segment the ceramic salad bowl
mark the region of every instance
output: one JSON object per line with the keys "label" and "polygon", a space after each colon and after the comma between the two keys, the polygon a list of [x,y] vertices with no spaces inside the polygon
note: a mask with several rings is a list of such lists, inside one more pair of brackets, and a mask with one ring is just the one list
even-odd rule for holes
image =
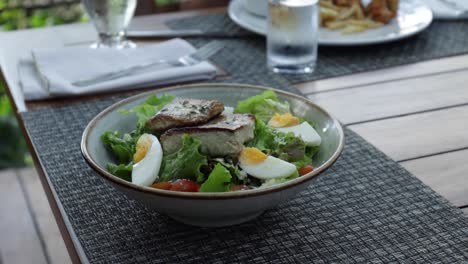
{"label": "ceramic salad bowl", "polygon": [[178,97],[214,100],[220,100],[227,106],[235,107],[238,101],[242,100],[273,88],[236,84],[198,84],[192,85],[178,86],[142,93],[123,100],[109,107],[96,116],[87,126],[82,136],[81,149],[86,162],[103,178],[129,198],[139,201],[156,210],[178,221],[191,225],[212,227],[227,226],[246,222],[260,215],[266,210],[274,207],[280,203],[293,199],[300,192],[308,187],[328,168],[337,160],[344,146],[344,134],[339,122],[324,110],[305,98],[278,90],[274,90],[282,101],[288,101],[294,114],[314,122],[317,131],[323,140],[320,150],[313,158],[313,171],[302,176],[274,186],[241,191],[216,193],[198,192],[194,193],[163,190],[154,188],[136,185],[115,176],[108,172],[105,167],[108,162],[112,162],[113,158],[102,143],[100,137],[105,131],[116,130],[125,133],[132,131],[135,127],[136,117],[132,115],[123,115],[119,113],[119,109],[129,109],[144,102],[147,97],[153,94],[161,95],[168,94]]}

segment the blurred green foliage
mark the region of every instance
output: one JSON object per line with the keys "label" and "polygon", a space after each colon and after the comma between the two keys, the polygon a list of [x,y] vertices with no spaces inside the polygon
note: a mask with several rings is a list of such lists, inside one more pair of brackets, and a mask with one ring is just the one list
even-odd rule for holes
{"label": "blurred green foliage", "polygon": [[27,147],[24,141],[21,133],[15,118],[14,118],[12,110],[7,97],[4,95],[0,97],[0,169],[3,168],[21,166],[28,164],[30,159],[27,151]]}
{"label": "blurred green foliage", "polygon": [[157,6],[161,6],[174,4],[184,1],[182,0],[155,0],[156,7]]}
{"label": "blurred green foliage", "polygon": [[[0,0],[0,31],[6,31],[30,28],[36,28],[54,25],[58,25],[67,23],[83,21],[87,20],[79,4],[63,5],[59,5],[44,9],[28,10],[20,8],[5,9],[8,5],[8,0]],[[31,159],[27,151],[27,148],[13,113],[7,97],[4,92],[3,83],[0,83],[0,169],[15,166],[22,166],[26,164],[31,163]],[[180,0],[154,0],[157,6],[161,6],[174,4],[182,1]]]}
{"label": "blurred green foliage", "polygon": [[[42,27],[80,21],[85,20],[81,7],[77,4],[63,6],[57,6],[45,9],[29,10],[17,8],[0,11],[0,30],[5,31],[20,29]],[[15,118],[7,97],[4,92],[3,83],[0,83],[0,169],[10,167],[16,167],[25,165],[31,163],[27,148]],[[6,7],[8,2],[4,0],[0,0],[0,10]]]}
{"label": "blurred green foliage", "polygon": [[[84,16],[81,8],[79,4],[73,4],[69,5],[60,5],[44,9],[29,10],[18,8],[4,10],[0,11],[0,25],[2,29],[6,31],[11,30],[42,27],[46,26],[63,24],[82,20]],[[7,7],[7,1],[3,0],[0,0],[0,9]]]}

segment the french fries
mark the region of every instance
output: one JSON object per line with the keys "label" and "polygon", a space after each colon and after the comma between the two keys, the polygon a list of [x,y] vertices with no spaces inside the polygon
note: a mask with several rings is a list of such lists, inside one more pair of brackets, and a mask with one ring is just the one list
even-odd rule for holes
{"label": "french fries", "polygon": [[323,25],[324,25],[326,21],[335,21],[339,13],[336,10],[327,8],[328,7],[321,7],[320,10],[320,24]]}
{"label": "french fries", "polygon": [[[320,0],[320,25],[331,30],[340,30],[344,34],[351,34],[365,31],[371,29],[382,27],[387,20],[376,19],[375,14],[367,12],[360,0]],[[392,10],[396,13],[395,8],[398,8],[398,0],[387,0],[390,8]],[[386,0],[373,0],[377,2],[378,1],[384,3]]]}

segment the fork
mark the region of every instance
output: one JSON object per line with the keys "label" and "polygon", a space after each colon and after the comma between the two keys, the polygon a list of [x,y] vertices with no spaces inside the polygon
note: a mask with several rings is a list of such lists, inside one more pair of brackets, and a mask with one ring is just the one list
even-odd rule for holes
{"label": "fork", "polygon": [[211,41],[194,52],[190,54],[186,55],[174,60],[163,60],[163,59],[151,62],[144,63],[127,68],[95,76],[91,78],[84,79],[72,82],[72,85],[80,87],[92,85],[97,84],[101,82],[117,79],[131,74],[137,71],[148,68],[154,66],[163,64],[175,67],[192,66],[200,63],[206,60],[214,55],[223,48],[222,42],[218,41]]}

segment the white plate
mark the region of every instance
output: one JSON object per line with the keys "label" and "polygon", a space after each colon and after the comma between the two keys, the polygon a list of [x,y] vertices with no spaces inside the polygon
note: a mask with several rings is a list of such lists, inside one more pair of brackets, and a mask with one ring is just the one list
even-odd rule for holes
{"label": "white plate", "polygon": [[[432,10],[419,0],[402,0],[400,6],[398,16],[388,24],[380,28],[374,29],[370,29],[364,32],[353,34],[345,35],[338,31],[332,31],[321,27],[320,32],[319,43],[322,45],[345,46],[350,46],[374,44],[394,41],[409,37],[422,31],[429,26],[433,19]],[[233,21],[240,26],[248,30],[264,35],[266,34],[266,18],[264,17],[255,15],[244,9],[244,0],[231,0],[228,10],[228,14]]]}

